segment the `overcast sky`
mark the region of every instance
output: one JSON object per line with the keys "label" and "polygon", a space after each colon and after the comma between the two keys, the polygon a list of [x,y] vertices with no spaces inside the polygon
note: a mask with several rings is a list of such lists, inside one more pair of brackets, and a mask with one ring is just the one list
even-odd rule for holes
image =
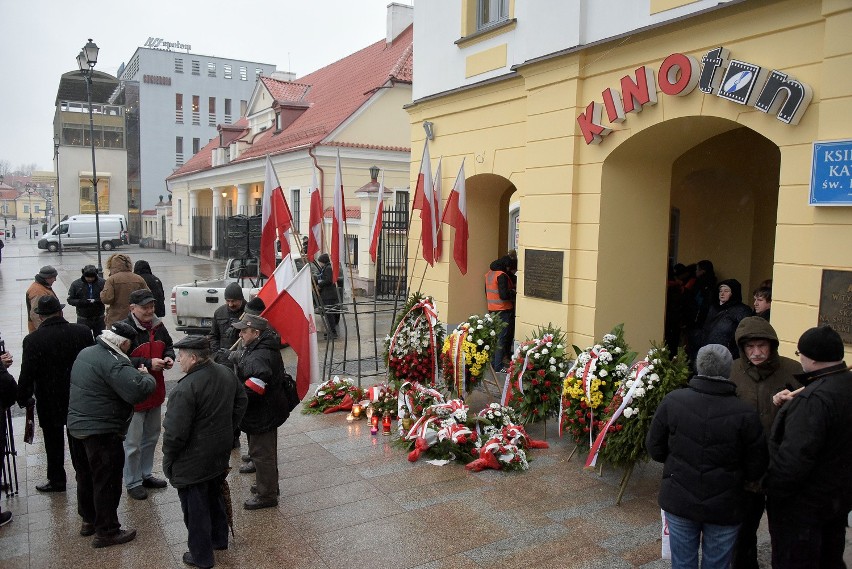
{"label": "overcast sky", "polygon": [[[0,160],[6,160],[14,171],[19,165],[35,163],[40,170],[52,170],[54,106],[60,75],[77,69],[76,56],[89,37],[100,47],[97,69],[113,75],[150,36],[191,45],[192,53],[275,64],[279,70],[291,70],[300,77],[386,37],[386,0],[168,0],[63,2],[59,0],[0,0],[0,39],[3,45],[4,72],[0,84]],[[411,5],[413,0],[396,0],[397,3]]]}

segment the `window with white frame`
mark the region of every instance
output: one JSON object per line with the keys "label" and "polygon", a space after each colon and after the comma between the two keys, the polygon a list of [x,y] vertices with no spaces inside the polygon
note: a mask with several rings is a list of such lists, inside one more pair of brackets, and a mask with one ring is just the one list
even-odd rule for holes
{"label": "window with white frame", "polygon": [[477,7],[477,31],[488,28],[507,20],[509,16],[509,0],[478,0]]}
{"label": "window with white frame", "polygon": [[301,193],[301,189],[297,187],[295,188],[291,188],[290,193],[291,193],[290,204],[294,228],[298,230],[300,226]]}
{"label": "window with white frame", "polygon": [[215,78],[216,76],[216,63],[214,62],[208,62],[207,67],[208,73],[208,77]]}

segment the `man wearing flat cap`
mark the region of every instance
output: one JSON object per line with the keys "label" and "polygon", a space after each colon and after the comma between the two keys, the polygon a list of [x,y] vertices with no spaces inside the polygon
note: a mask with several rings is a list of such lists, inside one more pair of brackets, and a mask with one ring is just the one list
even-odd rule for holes
{"label": "man wearing flat cap", "polygon": [[206,336],[186,336],[173,345],[178,350],[177,361],[184,375],[170,394],[163,426],[163,468],[166,476],[178,492],[188,534],[188,551],[183,554],[183,562],[191,566],[210,567],[214,565],[213,549],[228,549],[228,526],[224,498],[220,489],[227,472],[234,429],[238,429],[247,405],[246,393],[230,369],[213,361],[211,357],[211,344]]}
{"label": "man wearing flat cap", "polygon": [[117,513],[122,491],[122,471],[124,463],[124,450],[122,442],[133,414],[133,405],[145,400],[154,390],[156,383],[143,367],[137,370],[126,355],[136,334],[134,327],[124,322],[116,322],[98,337],[95,344],[81,351],[74,363],[71,372],[71,387],[67,424],[72,462],[77,474],[77,510],[83,521],[80,530],[82,536],[96,535],[91,546],[98,548],[125,543],[135,538],[135,529],[122,529]]}
{"label": "man wearing flat cap", "polygon": [[249,452],[256,471],[256,493],[243,504],[249,510],[277,506],[278,471],[277,466],[277,428],[284,423],[289,415],[289,405],[284,387],[284,367],[277,336],[268,327],[267,320],[260,316],[244,314],[243,319],[233,325],[239,332],[243,347],[236,365],[237,378],[243,384],[248,400],[248,406],[240,428],[248,434]]}
{"label": "man wearing flat cap", "polygon": [[165,399],[164,370],[171,368],[174,362],[174,352],[172,339],[161,320],[155,316],[155,297],[148,288],[132,291],[129,296],[130,314],[124,322],[133,327],[135,333],[132,339],[129,355],[134,367],[145,366],[156,381],[156,389],[148,399],[137,405],[124,443],[125,453],[124,481],[129,496],[138,500],[146,499],[148,495],[147,488],[166,488],[167,482],[152,475],[155,448],[161,431],[161,406]]}
{"label": "man wearing flat cap", "polygon": [[73,364],[81,350],[94,344],[91,330],[86,326],[69,323],[63,316],[62,310],[65,306],[55,296],[47,295],[39,298],[34,311],[41,322],[38,328],[23,338],[21,370],[18,383],[17,400],[21,407],[26,407],[35,394],[39,424],[42,431],[47,462],[47,482],[36,486],[38,492],[64,492],[66,488],[66,474],[64,466],[65,444],[65,428],[70,390],[70,377]]}
{"label": "man wearing flat cap", "polygon": [[43,296],[52,296],[58,298],[52,288],[53,283],[56,281],[58,274],[57,270],[49,264],[41,268],[38,274],[34,275],[34,281],[29,287],[26,292],[25,299],[25,303],[28,315],[28,332],[32,332],[37,328],[41,321],[35,311],[39,298]]}
{"label": "man wearing flat cap", "polygon": [[828,325],[807,330],[798,340],[797,351],[804,373],[795,377],[805,386],[801,391],[776,395],[774,401],[783,404],[773,425],[769,442],[770,464],[765,483],[768,498],[767,509],[772,546],[772,568],[845,568],[843,557],[848,512],[852,507],[852,373],[844,361],[844,344],[839,334]]}

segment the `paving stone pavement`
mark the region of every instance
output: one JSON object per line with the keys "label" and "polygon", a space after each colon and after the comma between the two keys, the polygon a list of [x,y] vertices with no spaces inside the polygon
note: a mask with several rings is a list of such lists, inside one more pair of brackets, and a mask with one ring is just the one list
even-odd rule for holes
{"label": "paving stone pavement", "polygon": [[[660,559],[660,518],[656,499],[661,467],[653,463],[637,466],[621,505],[614,505],[621,473],[604,467],[602,475],[584,470],[580,455],[568,460],[572,445],[555,437],[555,423],[548,424],[549,449],[532,451],[531,469],[525,473],[469,472],[459,465],[434,466],[423,461],[411,464],[388,437],[370,435],[367,421],[347,422],[344,414],[302,415],[298,408],[279,431],[278,444],[281,496],[278,507],[250,512],[241,507],[255,476],[238,474],[240,450],[232,452],[229,481],[234,507],[234,535],[228,550],[216,552],[216,567],[343,568],[357,566],[423,569],[668,567],[669,563]],[[13,512],[14,522],[0,529],[0,569],[79,568],[83,567],[180,568],[187,537],[176,489],[152,490],[146,501],[122,499],[118,510],[122,525],[138,529],[138,538],[130,544],[95,550],[89,538],[80,537],[73,469],[66,455],[69,484],[67,493],[44,495],[34,490],[45,478],[45,457],[38,428],[34,445],[23,445],[23,416],[13,418],[17,450],[19,495],[0,498],[0,507]],[[9,349],[20,362],[20,344],[26,324],[21,306],[24,291],[41,265],[51,263],[61,271],[56,289],[61,299],[83,265],[93,261],[96,253],[39,254],[27,240],[7,241],[0,270],[0,329]],[[176,283],[214,276],[223,264],[132,247],[127,250],[134,261],[145,257],[169,290]],[[764,528],[760,537],[762,565],[768,567],[768,536]],[[477,409],[491,400],[479,391],[468,400]],[[545,438],[542,424],[529,429],[534,438]],[[161,476],[161,453],[158,445],[154,471]],[[291,350],[283,351],[289,369],[294,368]],[[171,384],[181,376],[174,369],[167,378]],[[73,312],[66,309],[66,316],[73,322]],[[10,371],[17,377],[17,363]]]}

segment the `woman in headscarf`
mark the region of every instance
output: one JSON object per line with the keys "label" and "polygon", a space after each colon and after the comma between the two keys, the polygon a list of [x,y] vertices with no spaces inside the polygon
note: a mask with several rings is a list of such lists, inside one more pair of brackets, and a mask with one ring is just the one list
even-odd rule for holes
{"label": "woman in headscarf", "polygon": [[726,346],[734,359],[738,359],[740,354],[735,339],[735,332],[741,320],[752,315],[752,309],[742,302],[742,288],[740,282],[735,279],[727,279],[718,283],[718,302],[710,306],[702,331],[702,346],[713,344],[720,344]]}

